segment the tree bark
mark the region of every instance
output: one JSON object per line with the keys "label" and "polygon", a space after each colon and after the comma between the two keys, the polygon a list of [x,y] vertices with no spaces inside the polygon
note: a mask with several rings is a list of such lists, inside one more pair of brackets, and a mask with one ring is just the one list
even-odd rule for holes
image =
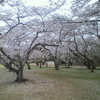
{"label": "tree bark", "polygon": [[87,61],[83,61],[84,65],[89,69],[91,69],[91,65],[89,60],[87,58]]}
{"label": "tree bark", "polygon": [[48,64],[49,63],[45,62],[46,68],[48,68]]}
{"label": "tree bark", "polygon": [[30,65],[27,61],[26,63],[27,64],[29,71],[31,69]]}
{"label": "tree bark", "polygon": [[19,68],[17,73],[15,74],[17,74],[17,78],[16,78],[15,82],[20,82],[24,81],[23,72],[23,66],[19,66],[21,67]]}
{"label": "tree bark", "polygon": [[59,70],[59,61],[55,59],[54,61],[55,69],[55,70]]}
{"label": "tree bark", "polygon": [[68,63],[68,68],[70,68],[70,64],[71,65],[69,61]]}
{"label": "tree bark", "polygon": [[36,62],[36,65],[39,66],[39,62]]}
{"label": "tree bark", "polygon": [[94,63],[95,62],[91,61],[91,72],[94,72]]}
{"label": "tree bark", "polygon": [[42,68],[42,61],[40,61],[40,68]]}

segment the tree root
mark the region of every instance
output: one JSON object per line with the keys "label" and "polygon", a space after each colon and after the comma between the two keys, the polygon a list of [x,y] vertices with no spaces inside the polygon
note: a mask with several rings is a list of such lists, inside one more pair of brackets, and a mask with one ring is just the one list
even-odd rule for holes
{"label": "tree root", "polygon": [[15,82],[20,83],[26,83],[24,82],[29,81],[29,79],[22,79],[20,80],[16,79]]}

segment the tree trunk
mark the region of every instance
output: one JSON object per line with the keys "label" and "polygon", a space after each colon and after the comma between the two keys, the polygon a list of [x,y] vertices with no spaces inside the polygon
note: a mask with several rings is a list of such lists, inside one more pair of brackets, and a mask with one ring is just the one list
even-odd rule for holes
{"label": "tree trunk", "polygon": [[48,68],[48,64],[49,63],[45,62],[46,68]]}
{"label": "tree trunk", "polygon": [[24,81],[23,72],[23,67],[21,66],[18,70],[17,77],[15,81],[16,82],[20,82]]}
{"label": "tree trunk", "polygon": [[86,69],[91,69],[91,66],[89,60],[85,61],[83,59],[83,64],[88,68]]}
{"label": "tree trunk", "polygon": [[36,65],[39,66],[39,62],[36,62]]}
{"label": "tree trunk", "polygon": [[65,68],[68,68],[67,62],[65,65]]}
{"label": "tree trunk", "polygon": [[27,61],[26,63],[28,67],[28,69],[31,69],[30,65]]}
{"label": "tree trunk", "polygon": [[94,72],[94,62],[92,62],[91,66],[92,64],[91,68],[91,72]]}
{"label": "tree trunk", "polygon": [[55,66],[55,70],[59,70],[59,61],[55,59],[54,62]]}
{"label": "tree trunk", "polygon": [[68,62],[68,68],[70,68],[70,62]]}
{"label": "tree trunk", "polygon": [[40,61],[40,68],[42,68],[42,61]]}
{"label": "tree trunk", "polygon": [[92,65],[91,70],[91,72],[94,72],[94,69]]}

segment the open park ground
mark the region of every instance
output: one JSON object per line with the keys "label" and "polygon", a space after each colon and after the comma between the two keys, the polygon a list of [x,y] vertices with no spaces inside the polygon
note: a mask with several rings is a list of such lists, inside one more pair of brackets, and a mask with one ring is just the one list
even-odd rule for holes
{"label": "open park ground", "polygon": [[10,72],[2,66],[0,64],[0,100],[100,100],[100,69],[94,71],[96,72],[92,73],[91,74],[90,70],[81,67],[77,68],[74,67],[68,68],[61,67],[59,71],[54,70],[54,67],[47,67],[49,68],[44,67],[40,69],[41,68],[32,65],[31,68],[32,68],[31,70],[27,70],[27,67],[25,67],[24,72],[24,77],[30,80],[24,83],[16,83],[15,84],[14,79],[16,79],[16,75],[14,73]]}

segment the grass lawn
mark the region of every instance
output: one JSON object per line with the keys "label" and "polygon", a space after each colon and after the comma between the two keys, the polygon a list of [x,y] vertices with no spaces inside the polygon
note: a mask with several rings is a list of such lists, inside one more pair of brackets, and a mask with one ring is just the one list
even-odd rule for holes
{"label": "grass lawn", "polygon": [[100,70],[95,70],[95,72],[93,73],[89,72],[91,71],[84,68],[83,69],[81,68],[60,68],[60,70],[58,71],[54,70],[54,68],[53,67],[45,68],[45,67],[40,69],[40,68],[32,66],[32,68],[31,70],[27,70],[26,66],[24,72],[25,79],[26,78],[30,80],[24,83],[15,83],[14,80],[17,77],[13,74],[15,73],[10,72],[2,66],[0,64],[0,100],[100,100]]}

